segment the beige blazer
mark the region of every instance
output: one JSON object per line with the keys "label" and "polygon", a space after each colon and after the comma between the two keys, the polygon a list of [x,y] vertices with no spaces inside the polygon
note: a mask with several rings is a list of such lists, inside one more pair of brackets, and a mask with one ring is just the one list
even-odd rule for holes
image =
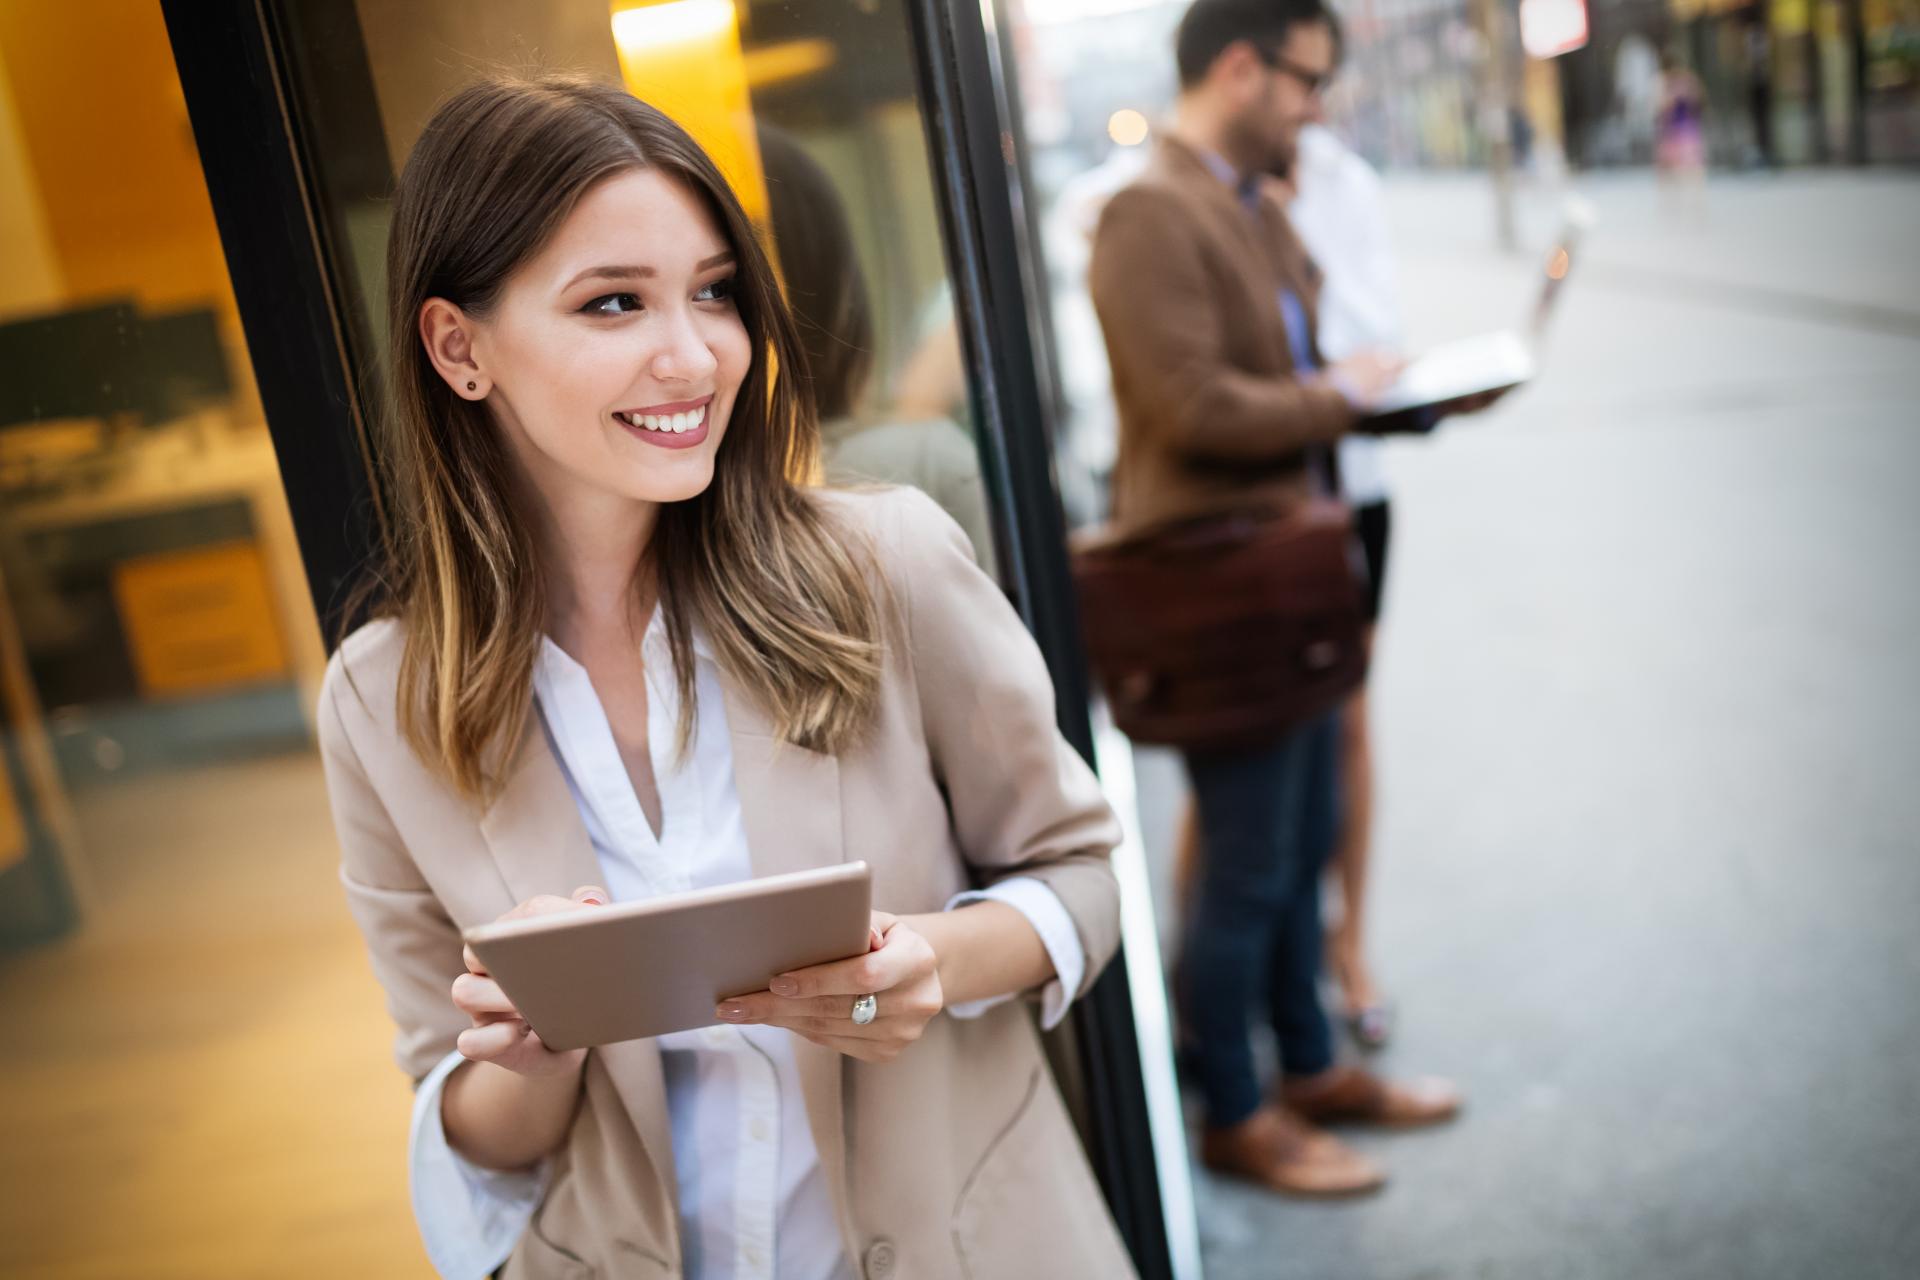
{"label": "beige blazer", "polygon": [[[863,745],[835,758],[775,740],[763,712],[723,679],[738,794],[757,876],[860,859],[873,865],[875,906],[899,913],[938,911],[955,892],[1017,874],[1043,879],[1075,920],[1091,983],[1118,947],[1118,891],[1107,860],[1121,833],[1092,773],[1056,733],[1051,683],[1036,647],[1001,593],[975,565],[961,530],[917,490],[820,494],[847,536],[869,542],[887,582],[887,650],[880,713]],[[1133,1273],[1044,1060],[1032,1015],[1013,1001],[971,1021],[938,1015],[921,1040],[892,1065],[864,1065],[795,1038],[795,1049],[810,1122],[852,1267],[869,1278],[1123,1277]],[[462,970],[460,929],[493,919],[524,899],[601,880],[595,853],[537,718],[520,744],[501,794],[484,811],[463,800],[408,748],[395,727],[399,624],[380,620],[352,634],[329,666],[320,704],[320,736],[349,899],[398,1029],[396,1057],[416,1082],[447,1054],[468,1020],[450,1004],[449,985]],[[645,1039],[597,1048],[587,1056],[582,1100],[544,1201],[505,1271],[510,1278],[680,1275],[674,1168],[659,1049]]]}
{"label": "beige blazer", "polygon": [[1282,287],[1295,291],[1312,322],[1320,276],[1271,193],[1264,193],[1251,213],[1196,153],[1175,139],[1165,139],[1137,180],[1110,198],[1097,225],[1088,283],[1108,347],[1118,420],[1118,447],[1112,478],[1113,525],[1122,532],[1227,508],[1260,505],[1285,512],[1307,496],[1306,449],[1338,440],[1358,416],[1330,383],[1297,377],[1278,301]]}

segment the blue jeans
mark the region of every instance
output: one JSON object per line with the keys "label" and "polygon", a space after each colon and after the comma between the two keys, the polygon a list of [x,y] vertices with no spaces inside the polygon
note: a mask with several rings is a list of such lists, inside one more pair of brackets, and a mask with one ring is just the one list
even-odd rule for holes
{"label": "blue jeans", "polygon": [[1245,1120],[1260,1105],[1261,1093],[1252,1058],[1250,1017],[1263,1002],[1278,1043],[1283,1071],[1296,1076],[1318,1073],[1333,1064],[1332,1037],[1317,987],[1323,958],[1319,879],[1333,848],[1337,821],[1338,717],[1331,714],[1297,728],[1269,747],[1245,752],[1188,752],[1185,761],[1198,813],[1203,849],[1177,974],[1188,1052],[1205,1100],[1208,1125],[1223,1127]]}

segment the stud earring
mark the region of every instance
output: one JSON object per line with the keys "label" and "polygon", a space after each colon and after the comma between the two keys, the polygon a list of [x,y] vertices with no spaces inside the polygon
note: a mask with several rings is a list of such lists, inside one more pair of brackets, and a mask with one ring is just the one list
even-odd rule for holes
{"label": "stud earring", "polygon": [[472,391],[477,390],[477,382],[470,380],[466,384],[467,390]]}

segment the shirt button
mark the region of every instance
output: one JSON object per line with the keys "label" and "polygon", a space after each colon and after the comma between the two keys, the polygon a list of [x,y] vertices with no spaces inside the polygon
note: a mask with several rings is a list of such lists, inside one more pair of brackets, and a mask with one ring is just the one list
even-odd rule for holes
{"label": "shirt button", "polygon": [[867,1280],[887,1280],[894,1272],[897,1259],[895,1248],[889,1240],[882,1238],[874,1241],[864,1253],[864,1269]]}
{"label": "shirt button", "polygon": [[750,1123],[749,1132],[752,1139],[756,1142],[765,1143],[769,1138],[769,1126],[763,1118],[755,1118]]}

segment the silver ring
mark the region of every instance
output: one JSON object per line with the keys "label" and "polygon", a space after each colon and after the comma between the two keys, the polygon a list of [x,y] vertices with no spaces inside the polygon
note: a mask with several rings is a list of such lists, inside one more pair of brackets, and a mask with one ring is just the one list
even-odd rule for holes
{"label": "silver ring", "polygon": [[854,1024],[863,1026],[872,1023],[877,1015],[877,997],[873,994],[866,994],[858,997],[853,1004],[850,1018]]}

